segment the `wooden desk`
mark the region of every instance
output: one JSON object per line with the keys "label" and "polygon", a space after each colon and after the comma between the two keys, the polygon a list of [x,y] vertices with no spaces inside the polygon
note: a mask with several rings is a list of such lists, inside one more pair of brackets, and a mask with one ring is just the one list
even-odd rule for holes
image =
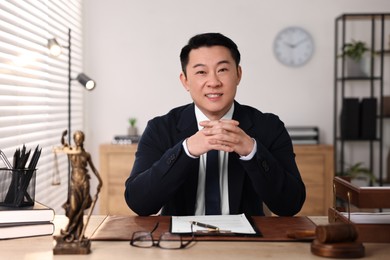
{"label": "wooden desk", "polygon": [[[333,168],[333,146],[329,145],[295,145],[294,150],[296,157],[297,164],[306,187],[307,194],[305,203],[299,215],[305,216],[318,215],[327,215],[328,208],[332,206],[332,186],[334,173]],[[124,184],[130,173],[135,159],[135,154],[137,147],[135,144],[129,145],[101,144],[100,147],[100,171],[103,181],[103,185],[100,197],[100,214],[120,215],[135,214],[127,206],[124,199]]]}
{"label": "wooden desk", "polygon": [[[327,259],[313,255],[310,251],[310,243],[306,242],[231,242],[233,241],[225,242],[206,241],[196,242],[187,249],[179,250],[166,250],[158,248],[150,248],[144,249],[130,246],[128,242],[104,242],[93,241],[91,247],[92,253],[88,255],[58,255],[54,256],[52,252],[53,246],[53,240],[51,236],[42,236],[44,237],[26,238],[7,240],[0,240],[0,245],[1,259],[19,259],[30,260],[37,259],[41,260],[56,259],[133,259],[131,260],[166,259],[174,260],[178,259],[195,260],[201,259],[204,260],[213,259],[235,260],[242,259],[266,259],[270,258],[275,259]],[[389,244],[371,243],[364,244],[366,251],[366,255],[365,259],[388,259],[390,252],[390,248]],[[90,236],[95,228],[100,224],[104,217],[94,215],[91,219],[90,224],[87,229],[86,235]],[[58,235],[60,228],[67,224],[67,219],[63,216],[56,216],[55,221],[56,229],[55,233]],[[316,224],[322,224],[327,223],[327,217],[310,217]]]}

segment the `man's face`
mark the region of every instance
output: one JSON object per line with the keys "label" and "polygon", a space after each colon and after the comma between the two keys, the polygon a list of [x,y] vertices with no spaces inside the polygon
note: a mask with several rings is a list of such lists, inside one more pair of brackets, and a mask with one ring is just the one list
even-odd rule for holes
{"label": "man's face", "polygon": [[229,110],[234,100],[237,88],[241,78],[241,67],[237,67],[228,49],[222,46],[214,46],[210,47],[203,47],[189,51],[189,61],[186,70],[187,77],[182,71],[180,78],[184,87],[190,94],[194,102],[205,115],[211,120],[218,120]]}

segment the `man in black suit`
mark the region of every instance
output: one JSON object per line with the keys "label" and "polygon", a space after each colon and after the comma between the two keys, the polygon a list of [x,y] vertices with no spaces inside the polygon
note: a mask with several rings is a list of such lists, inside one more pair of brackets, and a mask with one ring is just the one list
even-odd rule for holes
{"label": "man in black suit", "polygon": [[241,78],[240,54],[236,45],[232,40],[219,33],[207,33],[194,36],[182,50],[180,56],[182,68],[180,79],[184,87],[191,95],[193,103],[172,109],[168,114],[150,120],[140,140],[133,169],[126,183],[125,198],[129,207],[139,215],[150,215],[160,212],[164,215],[207,215],[208,200],[206,192],[206,155],[209,151],[218,150],[218,171],[219,185],[217,189],[219,214],[234,214],[263,215],[263,201],[273,213],[282,216],[292,216],[299,212],[305,200],[305,187],[297,167],[291,139],[282,121],[275,115],[268,113],[263,113],[252,107],[239,104],[234,98]]}

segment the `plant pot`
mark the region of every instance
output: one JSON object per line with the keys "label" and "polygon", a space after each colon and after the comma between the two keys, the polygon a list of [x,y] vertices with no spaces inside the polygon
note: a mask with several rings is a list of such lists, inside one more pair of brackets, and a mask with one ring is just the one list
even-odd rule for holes
{"label": "plant pot", "polygon": [[370,63],[369,56],[364,55],[360,61],[356,61],[348,57],[345,58],[346,67],[346,76],[351,77],[368,77],[370,74]]}
{"label": "plant pot", "polygon": [[128,135],[133,136],[134,136],[138,135],[138,131],[137,127],[129,127],[128,130]]}

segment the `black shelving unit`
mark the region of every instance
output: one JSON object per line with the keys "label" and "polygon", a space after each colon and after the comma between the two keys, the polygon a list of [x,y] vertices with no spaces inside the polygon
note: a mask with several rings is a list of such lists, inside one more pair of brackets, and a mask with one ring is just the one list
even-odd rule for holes
{"label": "black shelving unit", "polygon": [[[355,162],[347,162],[351,158],[346,159],[346,147],[358,144],[360,149],[368,151],[367,159],[368,167],[378,178],[380,187],[384,184],[383,179],[383,166],[384,160],[383,145],[384,137],[383,133],[384,129],[383,121],[389,119],[383,116],[383,107],[382,107],[384,92],[384,70],[385,58],[390,58],[390,49],[389,44],[390,38],[390,13],[349,13],[338,16],[335,20],[334,87],[334,139],[335,173],[344,171],[347,166]],[[355,98],[375,98],[377,103],[376,122],[376,136],[373,138],[361,138],[347,139],[342,136],[341,131],[341,115],[343,100],[350,97]],[[343,45],[352,40],[358,40],[365,41],[370,48],[374,51],[375,55],[370,56],[370,73],[366,76],[357,76],[349,77],[346,73],[346,58],[340,56]],[[357,87],[361,91],[350,91]],[[390,68],[386,68],[387,73],[390,74]],[[350,155],[353,148],[348,149]],[[366,91],[365,95],[360,93]]]}

